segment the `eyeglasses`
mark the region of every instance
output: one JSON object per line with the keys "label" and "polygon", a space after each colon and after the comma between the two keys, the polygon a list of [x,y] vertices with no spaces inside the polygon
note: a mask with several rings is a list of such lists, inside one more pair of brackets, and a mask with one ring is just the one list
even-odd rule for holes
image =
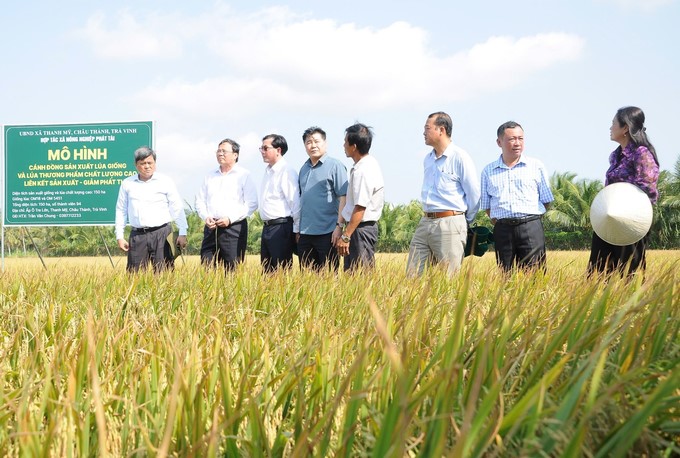
{"label": "eyeglasses", "polygon": [[258,148],[260,152],[265,152],[270,149],[277,149],[277,148],[267,145],[265,145]]}
{"label": "eyeglasses", "polygon": [[226,155],[228,153],[236,153],[233,151],[228,151],[223,149],[219,149],[216,151],[216,155]]}

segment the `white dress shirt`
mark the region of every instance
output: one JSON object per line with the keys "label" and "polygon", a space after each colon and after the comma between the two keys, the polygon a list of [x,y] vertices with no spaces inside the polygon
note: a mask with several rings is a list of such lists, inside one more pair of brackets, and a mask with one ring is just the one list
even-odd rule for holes
{"label": "white dress shirt", "polygon": [[172,180],[168,177],[158,172],[154,172],[151,178],[146,181],[141,181],[138,174],[126,178],[121,184],[116,206],[115,225],[116,239],[123,239],[125,226],[127,221],[134,228],[144,228],[161,226],[174,220],[179,229],[179,235],[186,235],[188,226],[182,200]]}
{"label": "white dress shirt", "polygon": [[198,214],[203,221],[210,217],[215,219],[228,218],[232,224],[250,216],[257,209],[258,203],[257,189],[251,177],[250,172],[236,164],[226,173],[222,173],[219,168],[207,176],[196,197],[195,206]]}
{"label": "white dress shirt", "polygon": [[376,221],[380,218],[384,204],[384,182],[382,173],[378,163],[374,157],[367,154],[354,164],[350,173],[345,206],[342,211],[342,215],[345,221],[349,222],[355,206],[358,205],[366,208],[361,222],[370,221]]}
{"label": "white dress shirt", "polygon": [[299,232],[300,210],[300,195],[298,177],[297,171],[290,167],[285,159],[281,158],[273,165],[267,165],[261,186],[260,197],[259,212],[263,221],[292,216],[293,220],[293,232]]}

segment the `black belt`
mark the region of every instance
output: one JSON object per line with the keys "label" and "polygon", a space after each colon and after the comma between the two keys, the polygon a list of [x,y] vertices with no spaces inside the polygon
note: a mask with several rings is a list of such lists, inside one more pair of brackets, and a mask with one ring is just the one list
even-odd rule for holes
{"label": "black belt", "polygon": [[376,224],[376,221],[363,221],[365,222],[360,222],[357,227],[359,228],[367,226],[372,226]]}
{"label": "black belt", "polygon": [[505,225],[514,226],[520,225],[528,222],[536,220],[541,218],[541,215],[531,215],[526,217],[514,218],[508,218],[498,219],[497,222]]}
{"label": "black belt", "polygon": [[273,219],[265,221],[263,221],[264,226],[269,226],[278,225],[293,221],[293,218],[289,216],[290,217],[285,217]]}
{"label": "black belt", "polygon": [[164,224],[159,226],[153,227],[149,227],[133,228],[132,231],[137,232],[146,233],[153,232],[160,229],[164,228],[170,223],[166,223]]}

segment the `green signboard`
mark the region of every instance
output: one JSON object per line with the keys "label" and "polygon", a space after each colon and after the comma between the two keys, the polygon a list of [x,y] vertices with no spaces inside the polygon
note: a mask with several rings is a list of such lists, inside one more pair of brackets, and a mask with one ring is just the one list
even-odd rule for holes
{"label": "green signboard", "polygon": [[123,179],[136,173],[133,155],[135,149],[144,145],[152,147],[153,139],[153,122],[122,122],[114,123],[4,126],[4,168],[5,198],[3,216],[5,226],[76,225],[112,225],[115,219],[115,208],[119,187]]}

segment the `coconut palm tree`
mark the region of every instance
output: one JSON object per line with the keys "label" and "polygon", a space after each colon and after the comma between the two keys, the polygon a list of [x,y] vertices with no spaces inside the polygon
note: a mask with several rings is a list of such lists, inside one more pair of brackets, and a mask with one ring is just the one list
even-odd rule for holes
{"label": "coconut palm tree", "polygon": [[26,255],[27,251],[30,247],[30,242],[27,238],[24,228],[20,227],[9,227],[5,229],[5,249],[8,256],[14,254],[16,255],[21,254]]}
{"label": "coconut palm tree", "polygon": [[545,216],[546,228],[550,230],[558,229],[564,231],[590,231],[590,206],[597,193],[603,188],[602,182],[596,180],[576,179],[576,173],[567,172],[562,174],[554,173],[550,179],[550,185],[555,199]]}
{"label": "coconut palm tree", "polygon": [[672,171],[663,170],[660,174],[658,183],[659,197],[654,214],[654,220],[652,226],[650,237],[651,246],[658,248],[680,248],[680,157],[678,157]]}

